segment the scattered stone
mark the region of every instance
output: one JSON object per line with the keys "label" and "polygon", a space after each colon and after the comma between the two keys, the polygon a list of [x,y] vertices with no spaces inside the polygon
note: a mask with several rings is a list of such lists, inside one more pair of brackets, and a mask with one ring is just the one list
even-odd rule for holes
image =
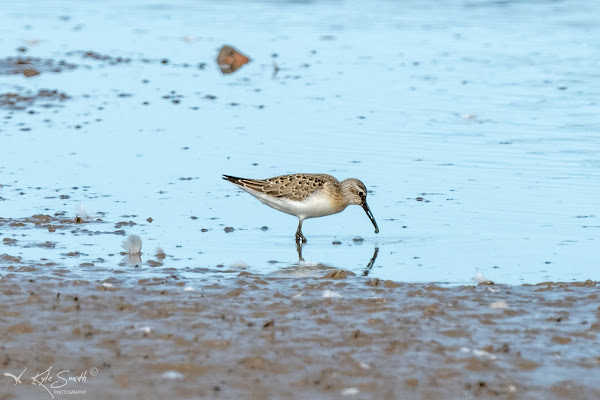
{"label": "scattered stone", "polygon": [[240,52],[232,46],[224,45],[220,50],[216,60],[222,73],[227,75],[236,71],[244,65],[250,62],[250,58]]}
{"label": "scattered stone", "polygon": [[321,278],[326,279],[345,279],[350,276],[355,276],[356,274],[350,271],[342,270],[336,270],[328,273]]}
{"label": "scattered stone", "polygon": [[274,319],[272,319],[263,324],[262,328],[265,329],[265,328],[269,328],[274,326]]}
{"label": "scattered stone", "polygon": [[41,72],[34,68],[27,68],[23,70],[23,75],[26,77],[31,77],[41,74],[39,73]]}

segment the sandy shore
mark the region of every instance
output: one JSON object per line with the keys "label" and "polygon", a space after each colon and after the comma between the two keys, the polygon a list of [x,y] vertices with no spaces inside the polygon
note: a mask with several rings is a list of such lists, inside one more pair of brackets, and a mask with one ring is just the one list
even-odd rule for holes
{"label": "sandy shore", "polygon": [[600,371],[598,289],[594,282],[565,284],[547,283],[531,286],[478,285],[447,288],[435,285],[403,284],[355,276],[346,272],[331,272],[319,278],[264,277],[247,272],[231,271],[219,278],[187,283],[175,276],[140,280],[137,285],[122,287],[117,283],[82,281],[45,277],[24,280],[17,271],[0,279],[2,350],[1,399],[61,399],[87,398],[104,399],[290,398],[425,399],[471,398],[551,399],[591,399],[600,397],[597,380]]}

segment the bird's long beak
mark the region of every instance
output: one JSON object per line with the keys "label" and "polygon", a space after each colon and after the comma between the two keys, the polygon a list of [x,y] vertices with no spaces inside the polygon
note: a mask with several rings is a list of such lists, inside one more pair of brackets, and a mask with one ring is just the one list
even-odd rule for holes
{"label": "bird's long beak", "polygon": [[362,206],[368,216],[373,224],[375,228],[375,232],[376,234],[379,233],[379,229],[374,217],[365,200],[362,204]]}

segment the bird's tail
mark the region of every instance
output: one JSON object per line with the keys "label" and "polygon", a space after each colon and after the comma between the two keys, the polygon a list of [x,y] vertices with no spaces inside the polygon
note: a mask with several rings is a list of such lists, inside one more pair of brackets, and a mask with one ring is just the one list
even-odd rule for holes
{"label": "bird's tail", "polygon": [[236,177],[223,174],[222,177],[223,179],[235,184],[239,184],[242,179],[243,181],[243,178]]}

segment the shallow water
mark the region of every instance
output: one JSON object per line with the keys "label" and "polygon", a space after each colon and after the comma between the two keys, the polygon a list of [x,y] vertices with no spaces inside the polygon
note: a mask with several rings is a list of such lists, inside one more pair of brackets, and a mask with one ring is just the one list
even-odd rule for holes
{"label": "shallow water", "polygon": [[[362,273],[378,248],[378,254],[369,276],[406,282],[469,283],[478,271],[492,281],[510,284],[598,279],[600,218],[600,135],[598,69],[600,65],[600,6],[597,2],[569,1],[494,2],[490,1],[380,3],[368,7],[359,2],[171,2],[167,4],[132,1],[115,3],[62,1],[51,2],[3,3],[0,49],[6,56],[31,56],[78,65],[58,72],[46,71],[29,78],[0,71],[1,93],[37,93],[39,89],[59,90],[69,99],[36,101],[22,110],[1,109],[0,140],[0,216],[7,220],[0,225],[2,269],[35,266],[30,272],[104,280],[118,271],[133,281],[166,273],[172,268],[188,277],[235,268],[260,273],[305,273],[327,266]],[[298,221],[264,206],[219,177],[223,174],[261,178],[294,172],[326,172],[340,178],[358,177],[370,188],[369,203],[381,230],[377,236],[362,209],[352,206],[341,214],[305,222],[303,230],[309,241],[303,249],[304,263],[299,263],[293,236]],[[222,44],[231,43],[254,59],[234,74],[221,76],[213,59]],[[54,232],[32,222],[12,224],[39,214],[74,220],[81,203],[89,215],[85,224],[66,224]],[[125,234],[139,234],[143,240],[142,264],[124,265],[120,246]],[[157,245],[168,254],[164,261],[153,257]],[[109,58],[85,57],[87,50]],[[273,78],[273,61],[281,68]]]}

